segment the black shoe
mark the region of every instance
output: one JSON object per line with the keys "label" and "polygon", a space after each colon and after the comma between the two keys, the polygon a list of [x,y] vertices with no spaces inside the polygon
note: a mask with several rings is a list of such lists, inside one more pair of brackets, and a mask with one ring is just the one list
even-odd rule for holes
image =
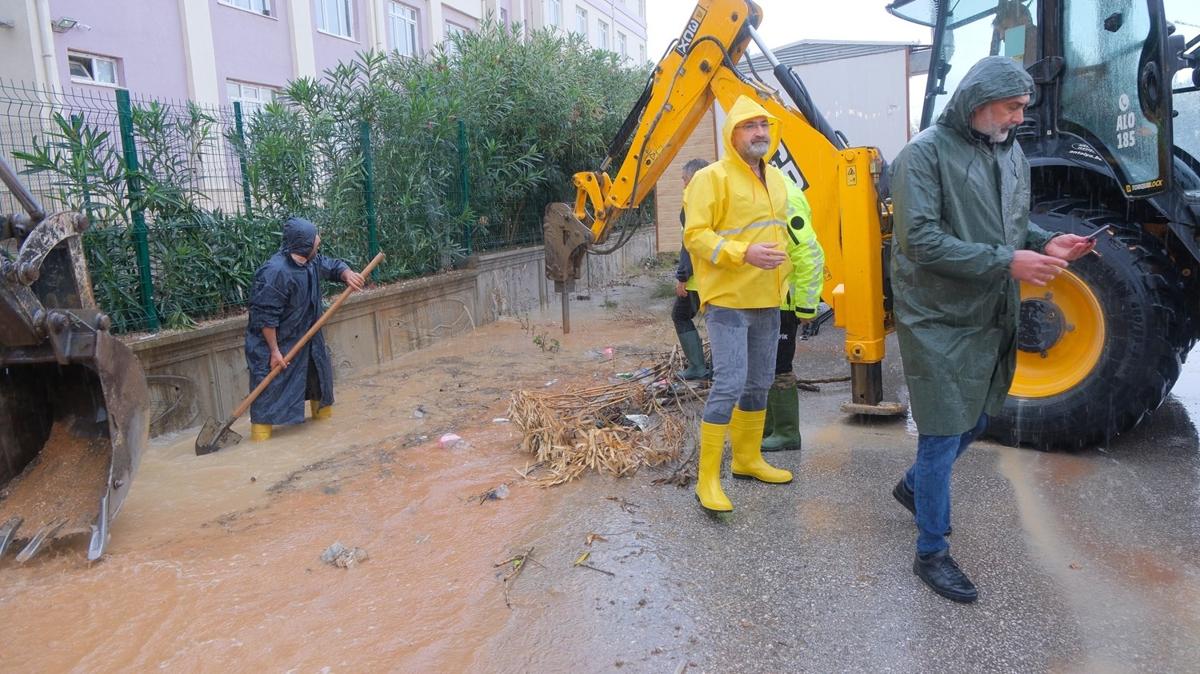
{"label": "black shoe", "polygon": [[[896,501],[898,502],[908,510],[916,517],[915,502],[915,497],[913,491],[908,488],[904,479],[902,478],[893,489],[892,494]],[[952,532],[952,527],[948,527],[944,535],[949,537]]]}
{"label": "black shoe", "polygon": [[977,589],[961,570],[950,555],[948,549],[926,555],[917,554],[914,559],[913,570],[916,575],[937,594],[956,602],[971,603],[978,599]]}

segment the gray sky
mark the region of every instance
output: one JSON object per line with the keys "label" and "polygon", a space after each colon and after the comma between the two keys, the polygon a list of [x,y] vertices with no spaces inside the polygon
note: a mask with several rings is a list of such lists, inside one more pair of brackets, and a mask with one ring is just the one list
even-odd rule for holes
{"label": "gray sky", "polygon": [[[928,44],[930,40],[929,29],[894,18],[884,10],[888,0],[839,0],[832,2],[825,0],[758,0],[764,16],[760,31],[770,47],[777,48],[801,39],[898,41]],[[668,44],[681,33],[696,3],[685,0],[646,0],[648,32],[647,56],[652,60],[657,60],[665,50]]]}

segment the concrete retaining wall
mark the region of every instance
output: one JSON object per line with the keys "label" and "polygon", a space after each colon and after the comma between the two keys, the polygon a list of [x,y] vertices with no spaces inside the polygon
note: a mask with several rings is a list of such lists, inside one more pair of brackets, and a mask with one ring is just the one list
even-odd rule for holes
{"label": "concrete retaining wall", "polygon": [[[542,247],[538,246],[476,256],[466,268],[353,294],[323,329],[338,379],[385,364],[409,352],[496,320],[500,316],[533,313],[559,300],[551,283],[544,278]],[[209,417],[220,419],[229,414],[250,389],[243,351],[246,315],[208,323],[194,330],[132,338],[128,342],[147,372],[156,408],[151,432],[155,435],[192,426]],[[588,256],[576,291],[596,287],[615,280],[654,253],[654,228],[646,227],[618,252],[604,257]]]}

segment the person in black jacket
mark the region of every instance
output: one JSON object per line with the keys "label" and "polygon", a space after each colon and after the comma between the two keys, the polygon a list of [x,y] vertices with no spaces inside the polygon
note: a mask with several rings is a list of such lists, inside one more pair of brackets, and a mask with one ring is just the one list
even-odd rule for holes
{"label": "person in black jacket", "polygon": [[[691,258],[686,248],[681,244],[678,264],[675,271],[676,285],[675,290],[676,298],[672,311],[672,319],[682,349],[690,365],[680,373],[680,377],[686,380],[695,380],[708,378],[711,374],[705,360],[702,341],[693,320],[699,308],[699,297],[694,280]],[[683,166],[683,180],[685,188],[697,171],[709,164],[705,159],[691,159]],[[684,211],[681,207],[680,216],[681,226],[685,223]]]}

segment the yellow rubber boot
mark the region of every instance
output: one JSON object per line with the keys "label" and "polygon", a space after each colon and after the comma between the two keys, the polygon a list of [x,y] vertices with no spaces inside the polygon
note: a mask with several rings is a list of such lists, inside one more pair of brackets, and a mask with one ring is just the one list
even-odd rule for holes
{"label": "yellow rubber boot", "polygon": [[323,420],[331,418],[332,414],[332,406],[321,406],[319,401],[313,400],[310,404],[311,415],[313,420]]}
{"label": "yellow rubber boot", "polygon": [[790,471],[773,467],[763,459],[761,449],[766,410],[747,412],[735,406],[729,426],[732,450],[731,472],[735,478],[753,478],[766,483],[780,484],[791,482],[794,477]]}
{"label": "yellow rubber boot", "polygon": [[733,510],[732,504],[723,492],[720,481],[721,462],[724,450],[725,435],[729,425],[721,424],[713,424],[701,421],[701,425],[696,494],[702,506],[709,511],[726,512]]}
{"label": "yellow rubber boot", "polygon": [[268,424],[256,424],[252,423],[251,428],[250,439],[255,442],[269,440],[272,434],[272,425]]}

